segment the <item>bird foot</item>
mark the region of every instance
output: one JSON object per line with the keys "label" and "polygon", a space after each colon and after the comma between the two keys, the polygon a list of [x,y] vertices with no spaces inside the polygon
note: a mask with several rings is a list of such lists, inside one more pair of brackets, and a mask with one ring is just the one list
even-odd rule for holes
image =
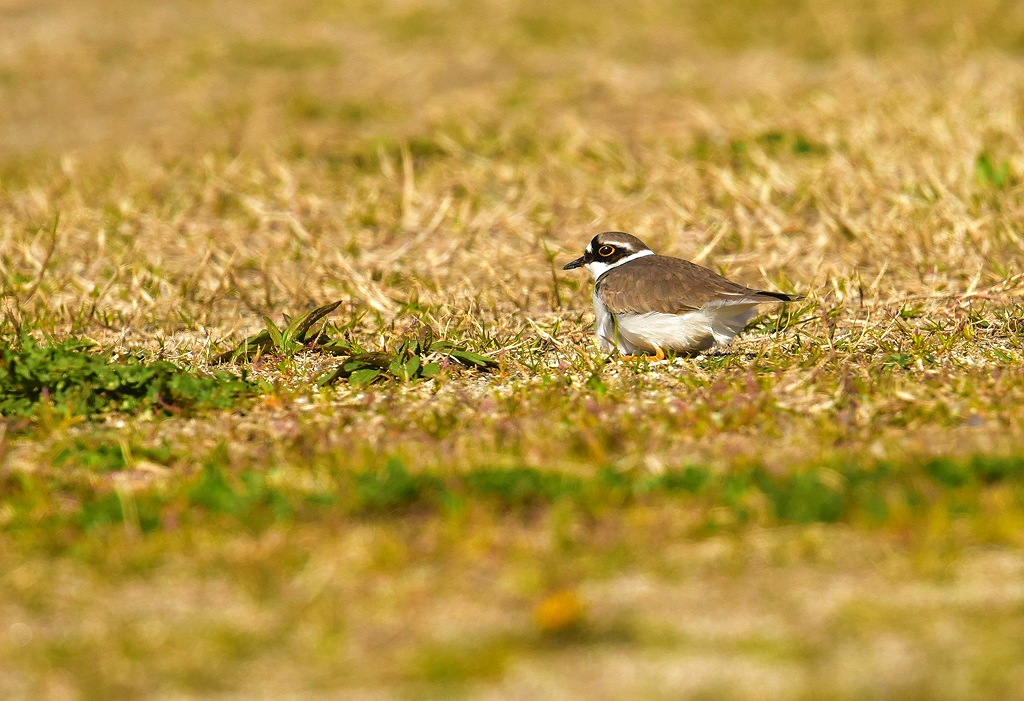
{"label": "bird foot", "polygon": [[[644,354],[640,355],[629,354],[627,355],[620,355],[619,359],[625,361],[634,361],[643,359],[646,360],[651,360],[652,356]],[[656,362],[662,361],[668,359],[663,349],[659,347],[656,347],[656,352],[653,357],[653,361]]]}

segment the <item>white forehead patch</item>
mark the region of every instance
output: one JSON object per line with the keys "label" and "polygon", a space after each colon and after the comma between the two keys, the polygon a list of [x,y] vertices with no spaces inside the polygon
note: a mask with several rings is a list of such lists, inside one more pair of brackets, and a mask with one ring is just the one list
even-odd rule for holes
{"label": "white forehead patch", "polygon": [[598,242],[600,246],[612,246],[618,249],[629,251],[637,251],[648,250],[645,245],[634,240],[620,240],[612,238],[606,238]]}
{"label": "white forehead patch", "polygon": [[612,240],[607,240],[602,242],[602,246],[605,245],[610,245],[617,248],[630,249],[634,246],[631,243],[622,241]]}

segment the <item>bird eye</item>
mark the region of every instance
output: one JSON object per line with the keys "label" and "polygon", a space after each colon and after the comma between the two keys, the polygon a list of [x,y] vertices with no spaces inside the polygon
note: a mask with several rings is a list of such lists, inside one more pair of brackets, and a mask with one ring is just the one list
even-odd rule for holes
{"label": "bird eye", "polygon": [[614,253],[615,249],[612,245],[604,245],[600,247],[598,253],[603,257],[609,257]]}

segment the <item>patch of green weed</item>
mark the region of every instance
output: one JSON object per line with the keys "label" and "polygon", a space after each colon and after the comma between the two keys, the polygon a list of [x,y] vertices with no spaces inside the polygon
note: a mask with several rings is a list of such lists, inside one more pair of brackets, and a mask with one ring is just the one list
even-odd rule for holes
{"label": "patch of green weed", "polygon": [[188,505],[201,507],[210,512],[234,515],[249,525],[291,519],[294,513],[292,503],[282,490],[270,484],[265,473],[256,471],[246,471],[234,478],[227,470],[228,456],[224,446],[220,445],[207,460],[198,481],[188,492]]}
{"label": "patch of green weed", "polygon": [[1024,457],[973,459],[959,462],[946,459],[905,466],[844,464],[777,473],[756,465],[724,472],[693,465],[655,475],[604,469],[590,478],[535,468],[480,468],[454,474],[410,471],[403,461],[392,458],[378,468],[333,473],[312,490],[273,480],[273,471],[231,470],[225,446],[220,446],[208,458],[195,478],[177,481],[175,489],[139,489],[129,497],[108,487],[79,484],[73,488],[79,511],[55,510],[56,488],[27,474],[8,484],[0,506],[17,516],[8,522],[22,525],[56,517],[89,529],[130,519],[146,531],[189,509],[189,518],[203,520],[203,514],[237,520],[243,527],[261,529],[275,522],[318,520],[331,513],[352,517],[399,517],[419,513],[444,514],[452,504],[474,504],[498,510],[563,506],[598,518],[610,502],[620,507],[678,503],[705,515],[701,529],[706,532],[752,524],[764,525],[851,522],[883,525],[892,509],[928,512],[938,507],[954,517],[982,514],[986,489],[1007,485],[1012,489],[1024,488]]}
{"label": "patch of green weed", "polygon": [[427,326],[418,338],[408,338],[400,342],[393,351],[361,352],[352,354],[343,364],[333,371],[324,375],[318,382],[322,387],[346,378],[351,385],[367,385],[378,380],[391,379],[407,382],[417,379],[428,379],[440,373],[446,361],[453,361],[465,367],[478,370],[488,370],[498,366],[498,362],[488,357],[465,349],[449,341],[434,339]]}
{"label": "patch of green weed", "polygon": [[340,300],[314,309],[293,319],[288,314],[284,315],[284,325],[279,327],[270,317],[264,317],[265,329],[259,333],[245,339],[234,348],[219,355],[214,359],[214,363],[235,362],[242,360],[251,360],[263,354],[270,354],[290,356],[306,348],[315,348],[325,352],[349,353],[348,346],[332,340],[326,328],[325,319],[342,304]]}
{"label": "patch of green weed", "polygon": [[93,352],[91,342],[73,339],[42,345],[26,334],[18,346],[0,349],[0,412],[3,416],[34,418],[45,405],[58,415],[92,417],[110,411],[138,412],[147,410],[168,414],[188,413],[201,409],[223,409],[235,406],[240,399],[251,394],[254,388],[248,381],[227,373],[199,374],[185,370],[165,361],[146,363],[133,358],[115,361],[109,353]]}
{"label": "patch of green weed", "polygon": [[138,459],[158,464],[166,464],[172,459],[171,448],[165,444],[154,447],[136,445],[124,440],[113,440],[105,436],[79,436],[58,445],[55,450],[53,464],[58,467],[79,466],[93,472],[113,472],[125,469]]}
{"label": "patch of green weed", "polygon": [[442,370],[444,360],[451,360],[469,368],[484,370],[497,367],[499,363],[491,358],[468,350],[448,340],[436,340],[430,326],[423,326],[419,336],[403,339],[394,349],[370,352],[342,337],[334,325],[327,323],[327,317],[341,305],[340,301],[319,307],[293,319],[285,314],[285,324],[281,327],[265,316],[265,330],[244,340],[234,348],[217,356],[213,362],[235,362],[252,359],[265,354],[291,356],[302,350],[347,356],[346,360],[333,371],[325,373],[318,381],[319,386],[326,386],[343,379],[354,385],[365,385],[388,378],[406,382],[434,377]]}
{"label": "patch of green weed", "polygon": [[977,158],[975,170],[976,181],[982,184],[997,189],[1004,189],[1015,183],[1016,177],[1011,162],[1004,160],[999,160],[988,151],[982,151]]}
{"label": "patch of green weed", "polygon": [[462,478],[467,489],[475,495],[500,500],[503,504],[520,506],[541,503],[549,503],[567,497],[578,495],[582,492],[584,481],[576,477],[555,472],[530,468],[515,468],[511,469],[484,469],[467,472]]}
{"label": "patch of green weed", "polygon": [[404,463],[396,459],[392,459],[380,471],[367,471],[354,476],[355,509],[362,513],[389,513],[408,509],[419,504],[427,504],[433,495],[440,494],[444,489],[440,480],[432,475],[410,474]]}

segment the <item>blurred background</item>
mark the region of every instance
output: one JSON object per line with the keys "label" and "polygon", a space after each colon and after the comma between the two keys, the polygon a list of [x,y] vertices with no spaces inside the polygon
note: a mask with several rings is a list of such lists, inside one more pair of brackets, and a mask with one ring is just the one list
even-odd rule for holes
{"label": "blurred background", "polygon": [[537,0],[421,2],[236,1],[139,3],[126,0],[5,0],[0,6],[0,120],[0,146],[5,159],[118,147],[151,149],[164,154],[195,154],[198,149],[236,150],[268,147],[332,151],[365,136],[412,139],[447,126],[468,131],[468,143],[487,149],[481,132],[518,126],[543,132],[564,128],[563,120],[639,134],[654,132],[682,138],[688,128],[724,128],[723,115],[710,110],[725,102],[768,117],[797,108],[799,99],[828,100],[829,86],[843,94],[852,80],[861,85],[860,101],[885,99],[885,86],[897,80],[908,90],[971,76],[959,71],[973,54],[982,72],[994,53],[1016,58],[1024,48],[1024,6],[1013,1],[981,0],[968,4],[942,0],[777,0],[773,1],[659,0],[548,3]]}

